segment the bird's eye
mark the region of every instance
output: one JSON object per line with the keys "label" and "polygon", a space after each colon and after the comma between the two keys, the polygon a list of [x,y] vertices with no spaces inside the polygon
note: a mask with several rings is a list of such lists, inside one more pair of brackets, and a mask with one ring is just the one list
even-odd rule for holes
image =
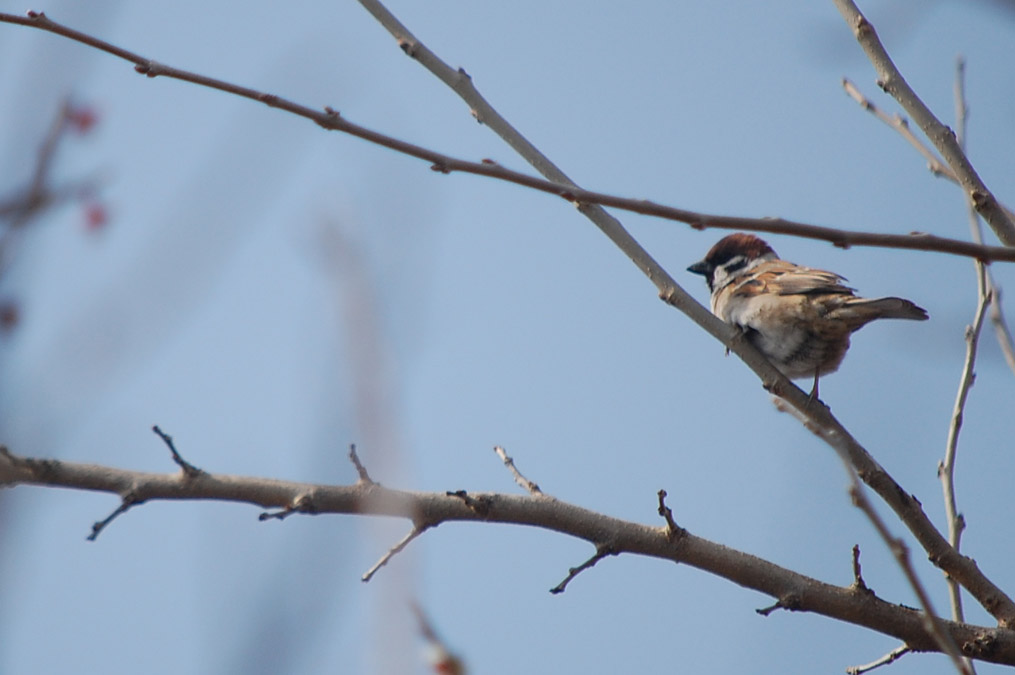
{"label": "bird's eye", "polygon": [[745,267],[748,261],[742,256],[737,256],[722,266],[728,274],[729,273],[736,271]]}

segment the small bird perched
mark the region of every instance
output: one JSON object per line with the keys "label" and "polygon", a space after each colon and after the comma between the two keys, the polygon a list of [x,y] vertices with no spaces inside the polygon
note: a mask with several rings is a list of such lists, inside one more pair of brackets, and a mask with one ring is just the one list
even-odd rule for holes
{"label": "small bird perched", "polygon": [[717,317],[743,330],[749,342],[761,352],[788,378],[814,377],[811,399],[817,397],[819,376],[837,371],[850,345],[850,335],[871,321],[884,318],[928,320],[927,312],[910,301],[895,297],[867,299],[856,296],[853,289],[842,284],[846,279],[834,273],[801,266],[779,259],[774,250],[763,240],[751,234],[737,233],[724,237],[711,248],[703,260],[690,266],[687,271],[704,276],[711,292],[711,310]]}

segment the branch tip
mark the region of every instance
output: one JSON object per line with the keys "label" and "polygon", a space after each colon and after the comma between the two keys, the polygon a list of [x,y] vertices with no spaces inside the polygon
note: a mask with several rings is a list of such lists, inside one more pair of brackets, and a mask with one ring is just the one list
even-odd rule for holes
{"label": "branch tip", "polygon": [[195,478],[204,474],[203,470],[191,464],[185,460],[176,449],[172,437],[168,434],[162,431],[158,425],[153,425],[152,430],[165,444],[169,449],[172,455],[173,460],[181,469],[186,478]]}
{"label": "branch tip", "polygon": [[852,549],[852,567],[854,580],[852,586],[854,590],[867,592],[870,593],[872,592],[867,586],[862,576],[860,557],[860,550],[859,545],[854,545]]}
{"label": "branch tip", "polygon": [[350,444],[349,457],[350,460],[353,464],[358,474],[358,483],[365,485],[376,485],[376,483],[369,475],[365,467],[358,457],[355,444]]}
{"label": "branch tip", "polygon": [[903,644],[876,660],[870,663],[858,666],[851,666],[846,668],[847,675],[861,675],[882,666],[890,664],[911,651],[907,645]]}
{"label": "branch tip", "polygon": [[143,503],[144,499],[138,499],[131,491],[122,496],[121,503],[111,514],[101,521],[93,523],[91,532],[86,538],[87,541],[95,541],[101,532],[118,517],[126,512],[135,505]]}
{"label": "branch tip", "polygon": [[306,492],[298,494],[294,497],[290,504],[279,510],[273,512],[269,511],[263,512],[258,516],[258,521],[263,522],[269,520],[283,520],[294,514],[300,514],[315,515],[319,513],[314,496],[311,492]]}
{"label": "branch tip", "polygon": [[678,526],[673,518],[672,510],[666,505],[665,500],[667,493],[665,489],[661,489],[657,492],[658,500],[658,514],[663,517],[666,523],[666,536],[669,541],[673,541],[682,538],[687,534],[686,530]]}
{"label": "branch tip", "polygon": [[793,611],[799,608],[800,604],[800,597],[792,593],[779,598],[773,605],[755,610],[757,614],[767,617],[776,610],[783,609]]}
{"label": "branch tip", "polygon": [[564,592],[571,581],[582,572],[596,565],[599,561],[608,556],[619,554],[612,546],[605,544],[597,544],[595,554],[579,566],[570,568],[567,576],[556,586],[549,590],[551,594],[559,594]]}
{"label": "branch tip", "polygon": [[513,459],[508,455],[503,447],[498,445],[493,448],[495,453],[500,457],[504,464],[511,472],[516,483],[524,489],[534,496],[543,496],[544,494],[537,484],[523,476],[515,465]]}
{"label": "branch tip", "polygon": [[413,540],[419,536],[429,528],[431,524],[425,523],[418,523],[414,522],[412,530],[383,555],[375,564],[362,575],[361,581],[365,582],[369,582],[381,567],[385,566],[394,556],[400,552]]}

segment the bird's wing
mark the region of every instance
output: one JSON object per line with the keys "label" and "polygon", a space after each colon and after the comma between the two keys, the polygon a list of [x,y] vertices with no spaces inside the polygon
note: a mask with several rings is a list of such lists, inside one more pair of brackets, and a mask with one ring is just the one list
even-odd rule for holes
{"label": "bird's wing", "polygon": [[781,260],[771,260],[758,265],[742,282],[738,283],[733,291],[735,297],[747,298],[767,293],[778,295],[811,294],[835,294],[852,295],[855,290],[843,284],[846,278],[831,272],[800,266]]}

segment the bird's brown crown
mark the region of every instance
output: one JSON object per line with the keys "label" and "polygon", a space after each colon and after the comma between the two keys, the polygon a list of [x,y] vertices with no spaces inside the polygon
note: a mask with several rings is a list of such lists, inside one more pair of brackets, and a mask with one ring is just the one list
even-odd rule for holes
{"label": "bird's brown crown", "polygon": [[714,268],[721,265],[739,255],[743,256],[747,260],[752,260],[769,253],[777,257],[773,249],[763,240],[753,234],[743,233],[735,233],[726,236],[717,242],[708,252],[704,259]]}

